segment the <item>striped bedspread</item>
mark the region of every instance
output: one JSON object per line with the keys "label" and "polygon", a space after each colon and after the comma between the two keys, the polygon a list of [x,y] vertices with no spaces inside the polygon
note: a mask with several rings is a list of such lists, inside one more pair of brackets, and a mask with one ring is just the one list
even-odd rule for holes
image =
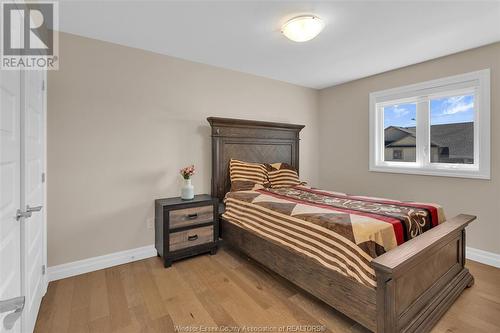
{"label": "striped bedspread", "polygon": [[262,237],[313,258],[326,267],[345,275],[365,285],[372,287],[376,286],[375,273],[370,264],[372,259],[415,237],[437,225],[445,220],[442,208],[437,205],[349,195],[342,193],[318,190],[302,186],[296,186],[291,188],[267,189],[248,191],[229,192],[225,197],[226,210],[222,217],[229,222],[236,224]]}

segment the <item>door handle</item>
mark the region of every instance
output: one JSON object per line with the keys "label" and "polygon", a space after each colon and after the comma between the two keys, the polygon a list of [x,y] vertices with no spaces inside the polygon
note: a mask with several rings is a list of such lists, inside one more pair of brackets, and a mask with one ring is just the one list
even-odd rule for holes
{"label": "door handle", "polygon": [[15,323],[21,315],[24,308],[25,302],[25,296],[21,296],[3,301],[0,301],[0,313],[15,311],[11,313],[4,317],[3,323],[4,329],[8,330],[12,329]]}
{"label": "door handle", "polygon": [[41,210],[43,207],[44,206],[40,206],[30,207],[28,204],[26,207],[26,213],[29,213],[41,211]]}
{"label": "door handle", "polygon": [[16,220],[18,220],[18,221],[22,218],[29,218],[31,217],[33,212],[40,212],[43,207],[44,206],[39,206],[31,207],[28,205],[27,204],[25,212],[20,209],[17,210],[16,215]]}

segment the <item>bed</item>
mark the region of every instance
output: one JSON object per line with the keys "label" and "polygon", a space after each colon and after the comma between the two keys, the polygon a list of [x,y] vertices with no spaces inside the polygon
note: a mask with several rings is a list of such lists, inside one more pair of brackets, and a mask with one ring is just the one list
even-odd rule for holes
{"label": "bed", "polygon": [[[389,246],[388,252],[372,247],[368,251],[380,252],[374,258],[365,257],[362,270],[351,266],[351,274],[344,268],[339,269],[326,265],[316,258],[304,252],[293,250],[290,245],[275,241],[237,221],[243,217],[232,215],[228,206],[228,214],[221,209],[221,236],[224,243],[236,249],[277,273],[374,332],[428,332],[465,288],[473,285],[474,279],[465,266],[465,228],[476,216],[461,214],[444,221],[438,208],[431,226],[424,232],[395,247]],[[300,125],[208,117],[212,130],[212,195],[223,201],[230,189],[229,168],[230,159],[261,163],[284,162],[299,170],[299,134],[304,126]],[[241,194],[226,201],[230,204],[249,205],[258,196],[275,196],[277,201],[302,199],[303,193],[309,193],[313,196],[328,196],[341,200],[348,195],[341,193],[320,191],[303,186],[300,190],[302,197],[294,198],[297,194],[280,191],[273,193],[260,190],[245,196]],[[358,201],[372,200],[365,197],[354,197]],[[431,207],[421,204],[419,208],[426,209],[430,213]],[[261,219],[272,211],[262,211]],[[413,206],[409,202],[401,206]]]}

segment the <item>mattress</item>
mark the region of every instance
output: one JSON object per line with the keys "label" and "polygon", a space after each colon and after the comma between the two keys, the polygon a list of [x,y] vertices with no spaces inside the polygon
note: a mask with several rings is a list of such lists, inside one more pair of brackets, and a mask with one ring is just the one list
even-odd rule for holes
{"label": "mattress", "polygon": [[370,287],[376,287],[375,273],[370,263],[373,259],[436,226],[445,220],[444,212],[439,205],[428,203],[407,202],[378,198],[348,195],[344,193],[320,190],[302,186],[295,187],[274,189],[269,188],[256,190],[229,192],[225,198],[226,209],[223,216],[226,221],[237,225],[268,240],[279,244],[314,259],[326,267]]}

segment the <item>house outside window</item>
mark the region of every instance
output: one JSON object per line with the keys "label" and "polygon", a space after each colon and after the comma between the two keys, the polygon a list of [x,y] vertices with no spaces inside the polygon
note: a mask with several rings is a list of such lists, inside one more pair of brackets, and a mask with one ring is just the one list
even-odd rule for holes
{"label": "house outside window", "polygon": [[474,72],[373,93],[370,94],[370,171],[405,173],[490,179],[490,70]]}

